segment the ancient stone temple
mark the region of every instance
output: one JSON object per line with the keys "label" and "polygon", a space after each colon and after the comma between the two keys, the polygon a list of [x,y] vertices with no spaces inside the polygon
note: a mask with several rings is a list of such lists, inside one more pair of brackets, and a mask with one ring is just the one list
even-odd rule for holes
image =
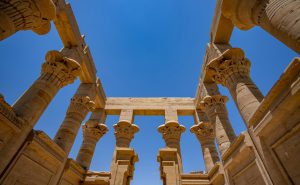
{"label": "ancient stone temple", "polygon": [[[163,185],[300,185],[300,57],[293,59],[265,97],[250,77],[251,63],[256,66],[255,61],[247,60],[247,53],[237,46],[231,46],[230,40],[233,29],[249,30],[257,25],[299,54],[300,50],[300,0],[218,0],[211,28],[210,42],[206,46],[200,79],[194,98],[126,98],[106,97],[104,89],[98,77],[90,50],[81,34],[70,4],[62,0],[0,0],[0,40],[3,40],[19,31],[30,30],[40,35],[48,34],[52,20],[65,48],[47,51],[40,74],[23,95],[12,105],[8,104],[2,94],[0,98],[0,184],[7,185],[129,185],[134,175],[135,164],[139,160],[137,152],[130,146],[139,128],[134,122],[134,116],[160,115],[165,117],[165,122],[157,128],[166,145],[158,151],[157,160],[160,166],[160,175]],[[78,77],[81,83],[73,97],[65,97],[71,99],[63,120],[53,139],[43,132],[33,129],[37,122],[59,90],[72,83]],[[205,172],[184,173],[181,155],[180,139],[183,132],[195,135],[201,148],[206,168]],[[89,171],[89,169],[96,145],[107,132],[115,132],[115,148],[112,158],[110,171],[104,172]],[[227,97],[221,94],[218,88],[221,85],[228,89],[245,124],[247,129],[239,135],[235,135],[226,108]],[[81,126],[83,131],[82,144],[76,159],[67,158]],[[178,117],[184,115],[193,116],[195,121],[191,128],[186,128],[178,121]],[[105,123],[107,115],[119,115],[119,120],[114,126],[114,130],[109,131]],[[83,122],[91,111],[88,121]]]}

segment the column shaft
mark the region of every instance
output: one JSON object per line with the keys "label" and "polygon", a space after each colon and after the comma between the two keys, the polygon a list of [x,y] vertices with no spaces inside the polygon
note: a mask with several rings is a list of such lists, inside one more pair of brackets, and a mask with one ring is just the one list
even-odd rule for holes
{"label": "column shaft", "polygon": [[215,165],[219,160],[218,154],[216,148],[214,140],[215,139],[213,125],[212,125],[208,122],[201,122],[191,127],[190,131],[196,135],[198,139],[201,144],[202,152],[205,163],[206,171],[209,172]]}
{"label": "column shaft", "polygon": [[211,61],[206,68],[208,76],[211,76],[211,80],[212,80],[225,86],[228,88],[234,100],[243,119],[247,126],[251,116],[258,107],[263,99],[263,95],[262,94],[250,78],[250,61],[244,57],[244,53],[241,49],[233,48],[226,51],[219,57]]}
{"label": "column shaft", "polygon": [[41,75],[33,84],[16,102],[12,107],[17,116],[24,120],[24,124],[22,124],[22,132],[21,132],[6,143],[0,152],[1,157],[0,168],[0,172],[2,172],[6,166],[24,142],[24,141],[36,123],[56,94],[62,87],[73,82],[80,73],[80,65],[75,61],[71,59],[64,57],[60,52],[56,51],[49,51],[46,55],[45,60],[46,60],[42,67]]}
{"label": "column shaft", "polygon": [[77,156],[76,160],[80,165],[86,169],[89,169],[94,153],[95,148],[98,141],[108,130],[107,126],[104,124],[106,117],[104,109],[96,109],[91,115],[90,119],[82,126],[83,132],[83,141],[81,147]]}
{"label": "column shaft", "polygon": [[81,124],[84,119],[89,111],[93,109],[94,105],[94,102],[92,102],[89,96],[76,94],[73,97],[67,111],[66,116],[54,139],[55,142],[68,154],[70,151],[72,147],[77,134]]}

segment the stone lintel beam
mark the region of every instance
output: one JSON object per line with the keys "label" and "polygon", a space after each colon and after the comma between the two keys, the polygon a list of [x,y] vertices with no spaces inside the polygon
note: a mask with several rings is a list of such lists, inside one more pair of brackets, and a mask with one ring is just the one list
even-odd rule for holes
{"label": "stone lintel beam", "polygon": [[201,144],[203,157],[205,162],[206,170],[208,172],[214,167],[217,161],[219,161],[218,155],[215,144],[214,140],[215,138],[214,129],[213,125],[206,121],[204,122],[202,121],[195,125],[190,128],[190,132],[195,134]]}
{"label": "stone lintel beam", "polygon": [[0,31],[1,29],[0,36],[0,41],[10,36],[18,31],[25,30],[31,30],[40,35],[48,33],[50,30],[51,25],[50,22],[55,16],[56,11],[55,6],[51,0],[17,0],[19,1],[13,0],[0,0]]}
{"label": "stone lintel beam", "polygon": [[96,145],[99,139],[108,131],[108,127],[104,124],[106,116],[104,110],[102,109],[103,110],[96,109],[91,115],[89,120],[82,126],[83,132],[83,141],[81,147],[77,156],[76,160],[80,165],[86,169],[89,169],[90,164],[93,156]]}
{"label": "stone lintel beam", "polygon": [[210,39],[211,43],[222,44],[228,44],[230,41],[231,36],[234,28],[234,26],[230,19],[226,18],[222,13],[222,1],[225,1],[223,0],[218,0],[216,6],[214,13],[213,20],[210,32]]}
{"label": "stone lintel beam", "polygon": [[132,109],[134,113],[134,115],[165,115],[165,110],[171,108],[178,110],[177,111],[178,115],[193,115],[195,110],[194,98],[122,98],[108,97],[106,100],[105,106],[105,110],[108,115],[120,115],[122,109]]}
{"label": "stone lintel beam", "polygon": [[246,58],[244,53],[242,49],[238,48],[231,48],[222,53],[222,55],[216,58],[206,65],[206,74],[205,78],[220,84],[228,88],[247,126],[250,118],[253,113],[257,108],[264,97],[260,91],[251,79],[250,76],[250,61]]}
{"label": "stone lintel beam", "polygon": [[259,26],[268,32],[276,38],[298,53],[300,53],[300,40],[299,23],[298,21],[300,17],[300,2],[296,0],[250,0],[219,0],[221,4],[221,9],[223,16],[231,20],[234,25],[243,30],[248,30],[255,26]]}
{"label": "stone lintel beam", "polygon": [[85,45],[84,40],[82,41],[85,47],[83,47],[77,46],[69,48],[64,47],[61,51],[64,55],[77,61],[81,64],[81,68],[80,79],[82,83],[95,83],[96,85],[96,95],[95,100],[96,108],[104,108],[106,99],[106,96],[101,82],[99,78],[97,78],[96,73],[96,68],[93,61],[92,57],[88,48],[89,47]]}
{"label": "stone lintel beam", "polygon": [[62,52],[68,56],[76,58],[82,67],[82,72],[80,78],[82,83],[98,83],[97,95],[95,99],[96,108],[104,108],[106,98],[100,79],[97,79],[95,65],[89,48],[87,44],[85,43],[84,36],[81,35],[78,25],[72,10],[71,5],[63,0],[53,0],[56,5],[57,12],[56,17],[54,20],[54,23],[62,41],[64,45]]}

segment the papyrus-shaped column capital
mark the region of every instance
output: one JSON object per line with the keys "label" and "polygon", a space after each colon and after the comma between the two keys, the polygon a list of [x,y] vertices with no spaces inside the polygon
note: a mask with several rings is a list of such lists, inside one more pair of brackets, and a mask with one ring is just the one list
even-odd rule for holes
{"label": "papyrus-shaped column capital", "polygon": [[158,131],[162,134],[164,140],[165,140],[167,147],[173,148],[177,148],[179,153],[180,153],[180,138],[182,133],[185,132],[185,127],[177,122],[173,121],[170,121],[158,127]]}
{"label": "papyrus-shaped column capital", "polygon": [[214,59],[210,62],[208,64],[206,68],[206,75],[210,76],[211,80],[215,81],[217,83],[221,84],[227,87],[231,76],[239,74],[244,76],[239,76],[240,78],[244,77],[248,77],[249,79],[251,62],[246,58],[244,53],[242,49],[236,48],[232,48],[227,50],[222,54],[222,55]]}
{"label": "papyrus-shaped column capital", "polygon": [[190,132],[196,135],[199,140],[200,141],[204,142],[204,141],[213,139],[213,141],[215,137],[214,134],[214,129],[212,125],[208,122],[201,122],[196,125],[194,125],[190,128]]}
{"label": "papyrus-shaped column capital", "polygon": [[8,37],[18,31],[23,30],[31,30],[40,35],[48,33],[50,30],[51,25],[50,22],[55,17],[56,13],[56,8],[54,4],[51,0],[0,0],[0,13],[1,17],[0,24],[1,31],[0,36],[0,41]]}
{"label": "papyrus-shaped column capital", "polygon": [[136,125],[124,120],[125,121],[120,121],[116,124],[113,126],[115,131],[114,130],[114,134],[116,138],[116,146],[119,147],[129,147],[131,142],[134,137],[135,133],[136,133],[139,131],[139,127]]}
{"label": "papyrus-shaped column capital", "polygon": [[224,52],[218,57],[209,62],[206,67],[206,80],[210,80],[219,83],[228,88],[247,126],[251,116],[260,104],[263,98],[263,95],[251,79],[250,76],[250,60],[246,59],[243,50],[236,48],[228,49]]}
{"label": "papyrus-shaped column capital", "polygon": [[74,60],[66,57],[58,51],[52,50],[47,53],[45,58],[46,62],[42,65],[42,76],[49,77],[49,81],[52,81],[56,85],[60,87],[73,83],[77,76],[79,76],[81,71],[80,64]]}
{"label": "papyrus-shaped column capital", "polygon": [[136,133],[139,131],[139,127],[137,125],[133,124],[134,117],[133,110],[131,109],[122,109],[120,115],[119,122],[113,126],[114,128],[114,134],[116,138],[116,146],[119,147],[129,147],[131,142],[134,137],[135,133]]}

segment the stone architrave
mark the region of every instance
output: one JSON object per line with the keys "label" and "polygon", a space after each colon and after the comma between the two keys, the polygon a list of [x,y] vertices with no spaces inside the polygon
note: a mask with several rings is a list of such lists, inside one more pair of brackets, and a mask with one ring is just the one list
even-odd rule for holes
{"label": "stone architrave", "polygon": [[299,22],[300,14],[300,1],[296,0],[232,0],[222,0],[222,14],[227,18],[231,20],[234,25],[243,30],[247,30],[255,26],[259,26],[281,41],[289,47],[296,51],[296,52],[300,53],[300,31],[299,33],[300,26]]}
{"label": "stone architrave", "polygon": [[219,160],[218,155],[215,144],[214,140],[215,138],[214,134],[214,130],[213,125],[208,122],[201,122],[196,125],[195,125],[190,128],[190,131],[195,134],[201,144],[202,151],[204,160],[205,161],[206,171],[209,172],[215,165]]}
{"label": "stone architrave", "polygon": [[66,116],[63,122],[55,136],[54,141],[68,154],[70,151],[72,147],[79,129],[82,122],[88,113],[88,112],[93,110],[95,105],[95,104],[88,95],[75,94],[72,99],[67,111]]}
{"label": "stone architrave", "polygon": [[264,97],[260,91],[251,79],[250,76],[250,61],[246,58],[244,53],[242,49],[237,48],[233,48],[227,50],[219,57],[211,61],[206,67],[206,75],[214,81],[228,88],[234,100],[243,119],[247,126],[248,126],[251,116],[260,104]]}
{"label": "stone architrave", "polygon": [[56,13],[56,8],[52,0],[0,0],[0,40],[2,40],[21,30],[31,30],[40,35],[48,33],[50,30],[51,25],[50,22],[55,17]]}
{"label": "stone architrave", "polygon": [[224,154],[236,137],[228,117],[228,113],[226,107],[227,98],[226,96],[218,95],[213,95],[211,96],[205,96],[203,99],[204,109],[209,120],[213,127],[215,132],[215,136],[217,140],[219,148],[221,155]]}
{"label": "stone architrave", "polygon": [[98,141],[108,130],[108,128],[105,124],[97,122],[99,121],[90,119],[82,126],[83,132],[83,141],[81,147],[77,156],[76,160],[80,165],[86,169],[89,169],[91,161],[92,160],[95,148]]}
{"label": "stone architrave", "polygon": [[12,107],[15,114],[24,121],[22,125],[22,131],[17,135],[5,143],[5,144],[0,151],[1,160],[0,161],[0,172],[2,172],[6,166],[24,142],[24,141],[38,120],[57,93],[62,87],[67,85],[73,83],[77,76],[80,74],[81,70],[80,64],[75,61],[64,56],[58,51],[49,51],[46,55],[45,59],[45,63],[43,63],[40,77],[36,80],[26,92],[16,101]]}

